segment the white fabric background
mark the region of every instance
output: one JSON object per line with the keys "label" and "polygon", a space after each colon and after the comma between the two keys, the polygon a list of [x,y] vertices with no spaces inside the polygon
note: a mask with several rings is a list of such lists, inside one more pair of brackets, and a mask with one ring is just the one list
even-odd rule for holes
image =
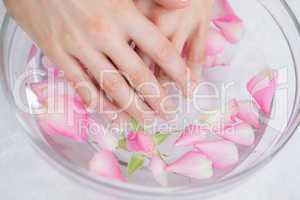
{"label": "white fabric background", "polygon": [[[0,90],[0,186],[0,199],[7,200],[51,200],[55,199],[90,200],[101,199],[101,196],[97,196],[89,189],[83,189],[71,180],[65,177],[48,165],[32,147],[27,140],[24,134],[18,127],[14,117],[10,112],[8,105],[5,99],[5,95]],[[300,132],[298,131],[293,137],[289,143],[269,165],[257,173],[244,183],[230,191],[213,198],[216,200],[242,200],[279,200],[283,199],[296,200],[300,200],[300,161],[299,157],[300,153]],[[300,0],[288,0],[296,15],[300,18]],[[2,21],[5,10],[0,0],[0,20]]]}

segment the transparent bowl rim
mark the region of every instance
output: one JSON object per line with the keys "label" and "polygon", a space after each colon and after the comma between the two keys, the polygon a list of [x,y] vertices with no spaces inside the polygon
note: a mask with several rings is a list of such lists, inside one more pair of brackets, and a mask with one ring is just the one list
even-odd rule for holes
{"label": "transparent bowl rim", "polygon": [[[152,196],[158,196],[160,197],[174,195],[187,195],[191,194],[211,191],[211,189],[220,189],[227,185],[231,183],[237,182],[241,177],[245,178],[270,162],[275,155],[284,147],[293,135],[297,129],[299,124],[298,124],[292,128],[288,137],[278,146],[271,151],[268,156],[256,164],[252,167],[241,171],[236,174],[231,176],[227,178],[214,183],[210,183],[204,186],[198,187],[196,185],[192,185],[177,187],[156,187],[142,186],[134,184],[126,184],[113,181],[105,178],[99,177],[95,177],[83,169],[73,165],[65,160],[61,157],[53,150],[45,144],[41,143],[41,139],[34,136],[25,128],[24,130],[31,140],[32,143],[37,150],[50,161],[54,161],[55,167],[62,168],[66,170],[63,170],[65,175],[75,175],[76,180],[79,178],[82,182],[86,181],[93,185],[96,190],[101,189],[101,187],[114,191],[136,194]],[[285,0],[280,0],[284,7],[287,11],[295,26],[300,35],[300,28],[299,23],[293,12]],[[2,55],[3,53],[3,40],[9,24],[10,19],[11,20],[10,16],[6,13],[3,23],[1,27],[1,41]],[[12,94],[8,94],[9,102],[11,103],[17,113],[21,112],[16,108]],[[8,86],[4,80],[6,80],[2,72],[1,78],[2,82],[2,89],[7,90]],[[1,63],[3,68],[4,63],[2,58]],[[22,124],[23,129],[24,128],[25,124]]]}

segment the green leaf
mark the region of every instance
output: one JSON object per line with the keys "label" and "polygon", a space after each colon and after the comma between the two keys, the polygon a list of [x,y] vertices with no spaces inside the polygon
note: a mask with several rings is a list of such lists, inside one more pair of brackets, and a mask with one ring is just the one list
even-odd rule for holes
{"label": "green leaf", "polygon": [[163,143],[167,139],[169,135],[164,133],[158,132],[153,136],[153,139],[156,145],[159,145]]}
{"label": "green leaf", "polygon": [[120,149],[127,150],[127,141],[125,137],[123,138],[121,138],[118,143],[118,148]]}
{"label": "green leaf", "polygon": [[144,162],[144,156],[143,156],[139,154],[135,154],[133,155],[132,155],[131,159],[128,164],[128,174],[131,175],[143,166]]}
{"label": "green leaf", "polygon": [[132,118],[131,118],[129,122],[131,130],[134,131],[143,131],[144,130],[142,126],[140,125],[136,119]]}

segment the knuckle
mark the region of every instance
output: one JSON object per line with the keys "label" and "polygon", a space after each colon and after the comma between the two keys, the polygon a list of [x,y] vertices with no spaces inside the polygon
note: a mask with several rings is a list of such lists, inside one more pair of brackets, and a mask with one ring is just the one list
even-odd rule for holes
{"label": "knuckle", "polygon": [[149,78],[148,74],[146,70],[141,68],[142,67],[137,67],[139,68],[135,68],[131,73],[131,77],[130,75],[131,80],[133,83],[134,84],[140,84],[148,81],[149,79]]}
{"label": "knuckle", "polygon": [[167,42],[163,42],[165,43],[160,44],[155,52],[154,56],[157,61],[161,63],[170,63],[171,61],[175,56],[175,54],[173,46]]}
{"label": "knuckle", "polygon": [[109,93],[114,93],[120,91],[123,80],[122,82],[121,78],[117,75],[111,75],[107,77],[105,77],[103,78],[102,83],[104,89]]}
{"label": "knuckle", "polygon": [[87,26],[86,29],[87,32],[90,37],[95,39],[98,40],[107,40],[110,36],[112,31],[111,30],[111,25],[104,20],[99,17],[95,19],[90,19],[86,26]]}

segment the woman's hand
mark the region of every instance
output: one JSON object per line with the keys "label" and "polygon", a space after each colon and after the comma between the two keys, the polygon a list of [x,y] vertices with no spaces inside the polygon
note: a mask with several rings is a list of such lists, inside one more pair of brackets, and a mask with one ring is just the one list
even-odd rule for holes
{"label": "woman's hand", "polygon": [[[32,38],[52,61],[64,71],[67,78],[71,81],[78,92],[87,104],[102,102],[103,106],[101,112],[109,110],[113,112],[107,115],[112,118],[118,107],[141,122],[147,119],[151,119],[158,115],[166,117],[166,110],[173,106],[165,101],[165,92],[149,69],[135,51],[129,45],[132,41],[148,56],[188,94],[188,84],[192,84],[188,79],[188,68],[176,49],[154,24],[149,21],[136,7],[132,0],[86,0],[82,1],[72,0],[6,0],[5,3],[9,12],[21,26]],[[166,5],[170,7],[178,7],[169,1],[163,0],[155,0],[162,5]],[[92,79],[96,80],[100,90],[92,83]],[[189,4],[179,3],[179,7]],[[108,95],[113,101],[108,100]],[[92,78],[86,74],[92,74]]]}
{"label": "woman's hand", "polygon": [[170,39],[177,49],[187,61],[188,65],[191,69],[193,78],[196,82],[201,72],[201,66],[204,62],[205,55],[204,54],[206,42],[206,37],[209,24],[211,17],[211,13],[213,6],[214,0],[190,0],[189,5],[182,9],[173,10],[169,10],[158,5],[153,2],[146,0],[136,0],[136,4],[139,9],[160,29],[162,33]]}

